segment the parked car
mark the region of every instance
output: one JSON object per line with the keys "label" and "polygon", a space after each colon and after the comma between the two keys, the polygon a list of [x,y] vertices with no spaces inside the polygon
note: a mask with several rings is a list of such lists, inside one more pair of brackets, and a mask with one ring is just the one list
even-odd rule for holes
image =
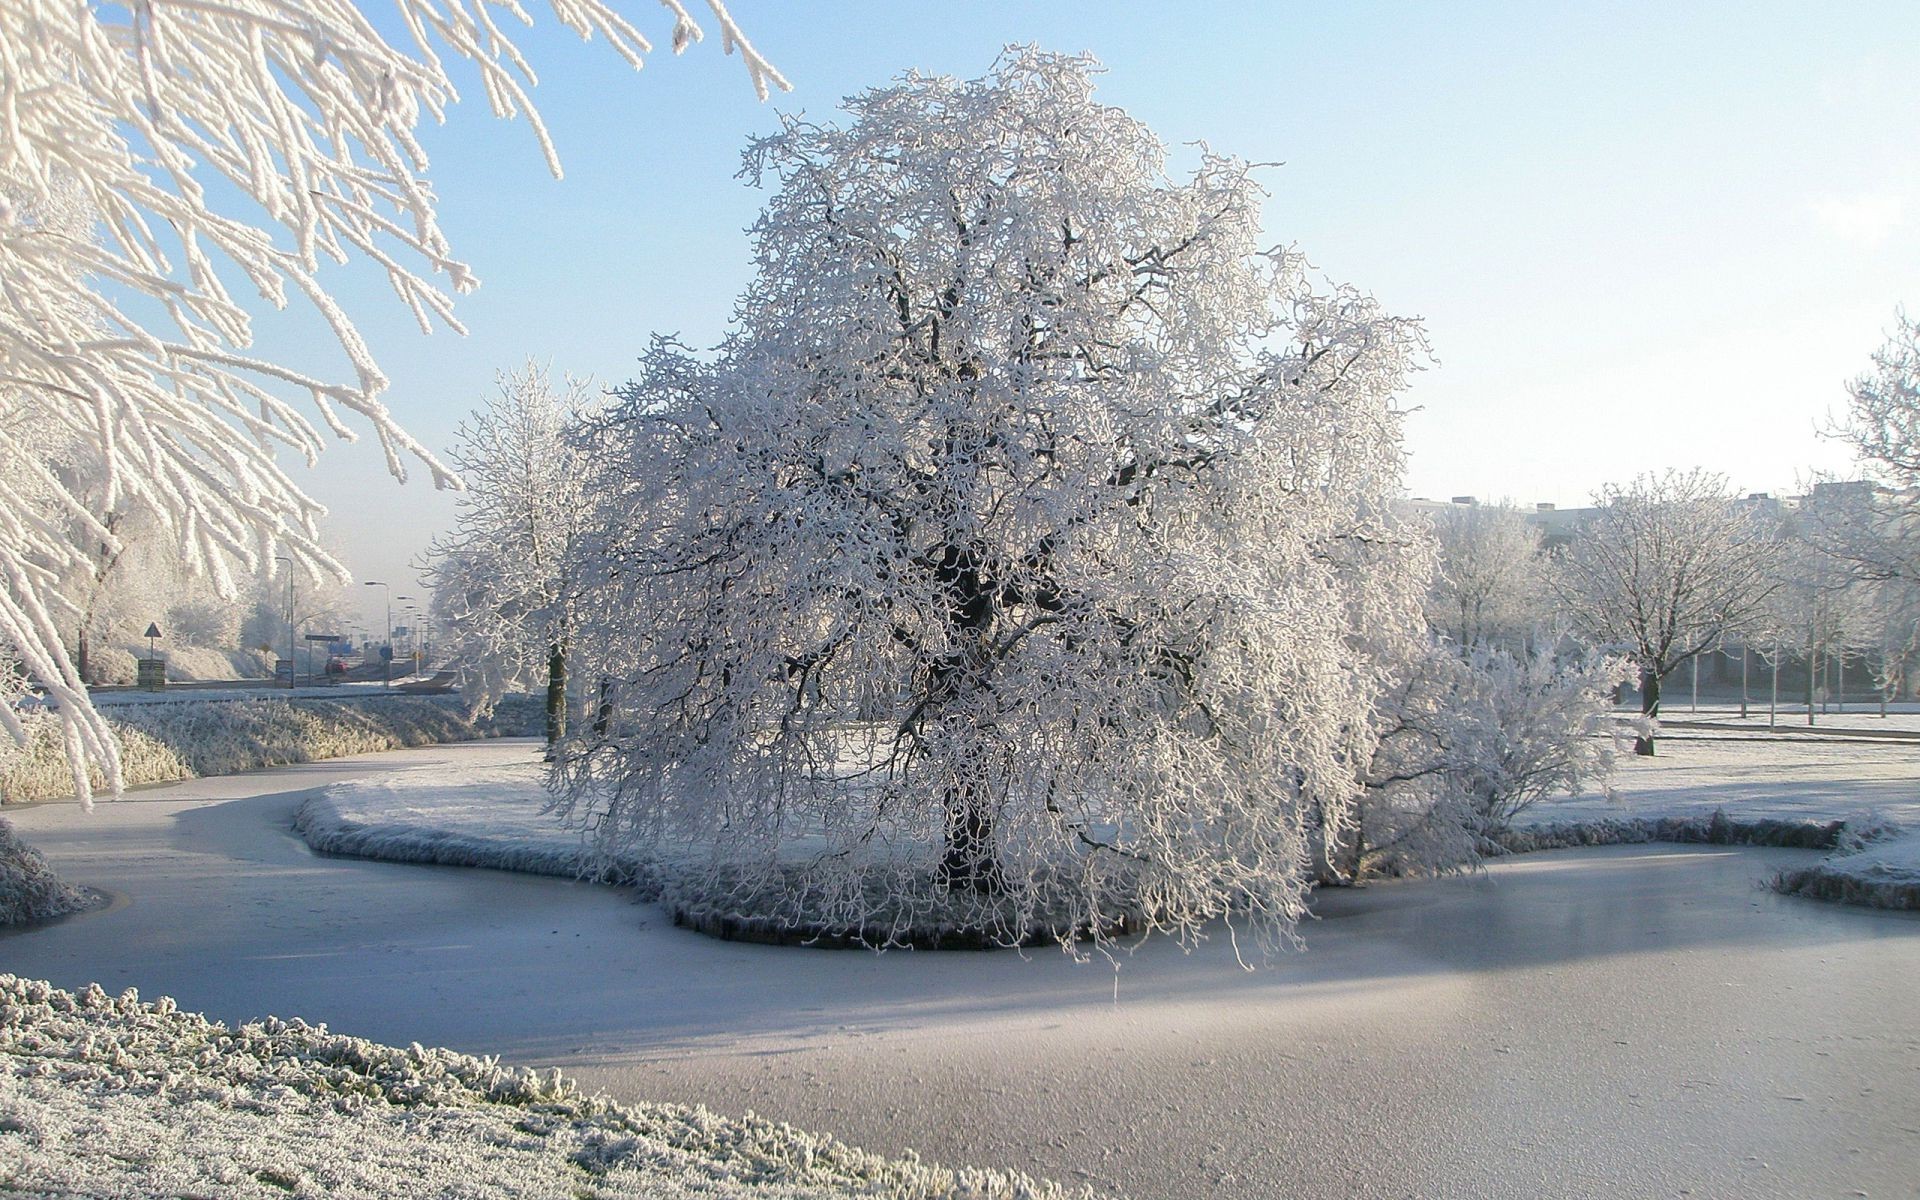
{"label": "parked car", "polygon": [[346,661],[342,657],[335,655],[328,658],[325,668],[325,673],[330,676],[337,675],[344,675],[348,669]]}

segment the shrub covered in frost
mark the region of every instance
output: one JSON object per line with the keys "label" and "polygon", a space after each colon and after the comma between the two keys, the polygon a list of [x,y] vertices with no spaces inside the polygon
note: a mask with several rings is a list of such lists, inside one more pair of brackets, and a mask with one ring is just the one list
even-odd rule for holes
{"label": "shrub covered in frost", "polygon": [[61,880],[35,849],[20,840],[9,822],[0,818],[0,926],[47,918],[77,910],[86,904],[85,894]]}
{"label": "shrub covered in frost", "polygon": [[1059,1187],[1017,1175],[886,1159],[771,1121],[722,1117],[701,1108],[656,1104],[625,1105],[581,1094],[570,1080],[415,1044],[403,1049],[331,1033],[325,1027],[271,1018],[234,1028],[177,1010],[171,1000],[143,1004],[133,990],[113,998],[94,985],[72,994],[39,982],[0,974],[0,1173],[9,1191],[49,1195],[424,1196],[784,1198],[860,1196],[984,1200],[1060,1197]]}
{"label": "shrub covered in frost", "polygon": [[1717,809],[1709,816],[1624,817],[1572,822],[1534,824],[1512,828],[1489,838],[1490,846],[1501,853],[1521,853],[1592,846],[1662,842],[1687,844],[1740,845],[1828,850],[1835,846],[1844,823],[1770,819],[1744,820],[1729,817],[1723,809]]}
{"label": "shrub covered in frost", "polygon": [[[269,699],[213,702],[179,702],[117,706],[106,710],[108,724],[118,739],[124,782],[134,785],[226,774],[369,752],[521,733],[529,717],[524,705],[505,705],[489,719],[471,718],[457,696],[394,696],[362,700]],[[71,796],[73,781],[57,717],[42,713],[23,717],[29,743],[0,771],[0,797],[10,803]]]}

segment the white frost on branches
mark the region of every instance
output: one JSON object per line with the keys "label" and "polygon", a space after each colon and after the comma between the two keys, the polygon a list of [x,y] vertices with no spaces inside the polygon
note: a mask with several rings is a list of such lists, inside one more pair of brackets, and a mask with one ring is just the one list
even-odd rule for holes
{"label": "white frost on branches", "polygon": [[1026,49],[973,82],[914,75],[851,99],[843,128],[795,118],[748,150],[747,175],[776,185],[755,230],[757,271],[736,332],[711,361],[659,341],[595,438],[581,643],[605,689],[598,719],[568,740],[564,806],[614,845],[697,845],[709,865],[695,890],[719,908],[886,941],[940,921],[1007,942],[1033,933],[1106,938],[1120,919],[1193,937],[1216,916],[1279,938],[1301,913],[1310,860],[1350,822],[1374,736],[1374,706],[1394,668],[1378,656],[1420,637],[1426,539],[1392,515],[1402,465],[1395,395],[1425,351],[1421,331],[1350,288],[1316,290],[1298,253],[1266,249],[1257,225],[1261,195],[1245,164],[1206,152],[1189,180],[1167,178],[1162,144],[1126,113],[1094,103],[1092,63]]}
{"label": "white frost on branches", "polygon": [[1484,646],[1521,647],[1545,622],[1546,568],[1540,532],[1521,512],[1507,505],[1464,505],[1447,508],[1434,516],[1433,529],[1440,555],[1427,603],[1429,625],[1465,653]]}
{"label": "white frost on branches", "polygon": [[[479,711],[489,711],[506,692],[549,686],[564,706],[564,664],[575,626],[578,591],[573,579],[575,545],[588,512],[586,485],[589,462],[571,438],[597,400],[589,382],[567,377],[556,387],[545,367],[530,361],[517,371],[499,373],[497,395],[462,424],[452,457],[466,484],[452,532],[433,543],[424,580],[433,590],[433,615],[443,628],[462,694]],[[564,719],[564,707],[549,716]]]}
{"label": "white frost on branches", "polygon": [[1381,704],[1380,736],[1365,778],[1367,789],[1355,831],[1337,846],[1331,864],[1342,881],[1373,874],[1403,875],[1458,869],[1478,860],[1521,812],[1545,800],[1596,789],[1610,795],[1615,749],[1609,722],[1614,690],[1632,671],[1626,659],[1596,655],[1561,659],[1545,648],[1521,653],[1484,645],[1462,656],[1455,645],[1436,642],[1426,654],[1414,658]]}
{"label": "white frost on branches", "polygon": [[[275,460],[276,447],[313,460],[328,434],[353,439],[356,423],[374,432],[397,478],[415,457],[441,486],[454,476],[398,425],[379,398],[387,383],[356,326],[321,283],[322,262],[374,262],[424,330],[437,320],[457,329],[450,296],[475,284],[439,229],[417,129],[457,100],[448,59],[471,63],[495,114],[527,116],[557,173],[551,142],[528,101],[533,70],[496,18],[529,19],[519,5],[498,0],[399,0],[405,43],[392,44],[347,0],[143,0],[123,7],[80,0],[0,0],[0,573],[0,637],[66,713],[76,778],[86,796],[84,759],[100,764],[117,787],[113,746],[62,646],[50,597],[52,577],[75,566],[76,544],[114,538],[42,459],[46,445],[76,440],[98,450],[103,512],[142,506],[163,521],[189,566],[232,594],[234,574],[270,573],[276,551],[310,574],[340,571],[313,537],[318,509]],[[276,307],[297,296],[322,317],[350,364],[350,379],[329,381],[250,354],[251,315],[228,287],[234,280]],[[599,37],[637,67],[649,43],[603,0],[550,0],[553,17],[585,38]],[[708,0],[728,51],[738,49],[760,94],[785,81],[742,37],[720,0]],[[660,0],[672,17],[676,52],[701,35],[681,0]]]}
{"label": "white frost on branches", "polygon": [[[1727,634],[1749,627],[1764,611],[1778,586],[1779,536],[1757,509],[1736,503],[1723,476],[1697,470],[1641,476],[1625,487],[1609,486],[1598,496],[1599,510],[1563,554],[1557,591],[1574,626],[1593,646],[1625,652],[1638,668],[1643,717],[1658,720],[1661,682],[1682,664],[1719,645]],[[1636,744],[1639,754],[1653,754],[1651,731]]]}

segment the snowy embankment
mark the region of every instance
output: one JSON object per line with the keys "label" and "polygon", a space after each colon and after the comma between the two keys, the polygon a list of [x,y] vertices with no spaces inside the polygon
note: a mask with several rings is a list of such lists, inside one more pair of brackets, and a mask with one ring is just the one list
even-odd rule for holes
{"label": "snowy embankment", "polygon": [[1623,758],[1617,780],[1618,803],[1591,796],[1552,802],[1530,811],[1498,841],[1509,852],[1653,841],[1798,847],[1834,850],[1828,860],[1809,868],[1783,872],[1771,882],[1778,890],[1828,900],[1899,909],[1920,907],[1920,744],[1874,740],[1804,739],[1788,731],[1776,737],[1744,731],[1725,735],[1662,737],[1655,758]]}
{"label": "snowy embankment", "polygon": [[[1813,868],[1784,874],[1775,886],[1809,896],[1896,908],[1920,908],[1920,751],[1920,745],[1823,743],[1671,737],[1662,740],[1659,758],[1622,760],[1615,802],[1592,796],[1547,802],[1529,811],[1499,842],[1510,854],[1580,846],[1658,842],[1779,846],[1836,850],[1833,856]],[[607,863],[594,859],[578,834],[544,811],[543,768],[532,749],[502,746],[500,756],[457,776],[418,770],[331,787],[303,804],[295,825],[315,850],[393,861],[450,864],[639,882],[650,895],[658,884],[641,859]]]}
{"label": "snowy embankment", "polygon": [[295,816],[295,830],[318,852],[390,861],[479,867],[634,884],[646,895],[658,890],[644,860],[637,857],[611,860],[595,855],[580,831],[566,828],[545,810],[544,773],[537,748],[503,746],[500,758],[452,777],[439,770],[414,768],[375,779],[332,785],[304,802]]}
{"label": "snowy embankment", "polygon": [[[460,698],[449,696],[391,696],[347,701],[267,698],[228,701],[114,705],[102,709],[121,746],[123,780],[130,786],[220,775],[383,750],[522,733],[530,723],[532,708],[505,705],[492,717],[478,722],[469,716]],[[61,727],[57,715],[41,712],[23,715],[31,741],[0,770],[0,801],[12,803],[62,798],[73,794],[73,781],[61,741]]]}
{"label": "snowy embankment", "polygon": [[1899,825],[1889,820],[1867,818],[1848,823],[1836,837],[1836,853],[1813,867],[1783,871],[1773,879],[1773,886],[1780,891],[1821,899],[1893,909],[1920,910],[1920,824]]}
{"label": "snowy embankment", "polygon": [[654,1104],[625,1105],[581,1094],[570,1080],[438,1049],[396,1048],[273,1017],[235,1029],[177,1009],[170,1000],[142,1004],[132,990],[115,999],[93,985],[74,995],[38,981],[0,974],[0,1180],[9,1196],[96,1196],[182,1195],[379,1197],[418,1196],[791,1198],[866,1196],[999,1198],[1060,1196],[1060,1188],[1015,1174],[938,1168],[913,1159],[889,1160],[770,1121],[720,1117],[701,1108]]}

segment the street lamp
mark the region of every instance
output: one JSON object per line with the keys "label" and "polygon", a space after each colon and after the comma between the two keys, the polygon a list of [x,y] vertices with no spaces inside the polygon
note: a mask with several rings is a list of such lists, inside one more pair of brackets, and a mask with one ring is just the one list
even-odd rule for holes
{"label": "street lamp", "polygon": [[289,652],[287,657],[289,676],[289,690],[293,690],[295,683],[295,636],[296,632],[294,617],[294,567],[293,560],[287,556],[276,555],[274,561],[287,564],[287,617],[289,637]]}
{"label": "street lamp", "polygon": [[[392,598],[396,601],[410,601],[415,599],[409,595],[397,595]],[[411,614],[413,610],[413,605],[409,603],[403,605],[403,613]],[[411,676],[413,672],[410,665],[404,674]],[[411,628],[411,618],[409,618],[409,628]]]}
{"label": "street lamp", "polygon": [[383,581],[366,581],[364,586],[378,586],[382,588],[386,598],[386,640],[383,652],[384,688],[391,689],[392,641],[391,609],[393,599],[390,586]]}

